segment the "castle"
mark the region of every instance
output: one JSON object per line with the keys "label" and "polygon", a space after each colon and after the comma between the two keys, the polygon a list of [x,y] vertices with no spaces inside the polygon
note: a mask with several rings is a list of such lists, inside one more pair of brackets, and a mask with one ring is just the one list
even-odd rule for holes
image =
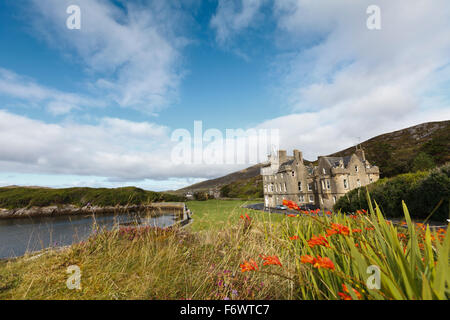
{"label": "castle", "polygon": [[277,155],[270,155],[268,161],[264,163],[261,169],[261,175],[263,176],[264,196],[264,202],[266,207],[274,207],[282,204],[283,200],[290,200],[302,205],[309,205],[325,209],[331,209],[338,199],[352,189],[372,183],[379,179],[379,168],[370,164],[365,157],[364,151],[361,147],[357,147],[355,152],[351,156],[339,157],[332,157],[322,156],[318,157],[318,166],[304,164],[302,153],[298,150],[293,150],[293,156],[287,156],[286,150],[279,150]]}

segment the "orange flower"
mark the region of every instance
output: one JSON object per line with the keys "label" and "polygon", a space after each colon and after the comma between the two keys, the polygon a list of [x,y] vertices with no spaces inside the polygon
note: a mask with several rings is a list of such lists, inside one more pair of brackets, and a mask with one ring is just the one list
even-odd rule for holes
{"label": "orange flower", "polygon": [[406,239],[407,238],[405,234],[403,233],[399,233],[397,234],[399,239]]}
{"label": "orange flower", "polygon": [[366,227],[365,230],[370,230],[368,231],[373,230],[374,230],[374,227]]}
{"label": "orange flower", "polygon": [[282,266],[282,265],[278,257],[276,256],[268,256],[260,255],[261,259],[265,260],[264,261],[263,266],[270,265],[277,265]]}
{"label": "orange flower", "polygon": [[363,231],[360,229],[352,229],[353,234],[354,233],[359,233]]}
{"label": "orange flower", "polygon": [[308,263],[313,264],[317,261],[316,260],[313,256],[309,255],[308,255],[301,256],[301,260],[300,258],[301,263]]}
{"label": "orange flower", "polygon": [[338,294],[341,298],[343,300],[352,300],[351,296],[341,292],[338,292]]}
{"label": "orange flower", "polygon": [[[343,291],[346,293],[338,293],[340,297],[344,300],[352,300],[351,296],[346,294],[347,293],[349,293],[349,291],[346,285],[344,284],[342,284]],[[358,291],[352,288],[353,291],[357,298],[360,300],[362,296],[361,295]]]}
{"label": "orange flower", "polygon": [[326,238],[322,236],[319,236],[317,237],[313,235],[313,236],[309,241],[308,239],[308,244],[311,248],[317,245],[322,245],[326,247],[330,247],[330,246]]}
{"label": "orange flower", "polygon": [[333,263],[329,258],[325,257],[317,256],[317,258],[314,257],[309,255],[303,255],[305,256],[301,256],[300,262],[303,263],[308,263],[312,264],[315,268],[321,268],[333,270],[335,269],[335,267]]}
{"label": "orange flower", "polygon": [[331,216],[332,214],[332,212],[330,211],[326,211],[326,214]]}
{"label": "orange flower", "polygon": [[255,270],[259,270],[257,263],[253,260],[251,259],[248,261],[244,261],[243,264],[240,264],[241,270],[243,272]]}
{"label": "orange flower", "polygon": [[333,223],[332,224],[332,228],[337,231],[338,231],[339,234],[345,235],[349,235],[350,231],[351,230],[347,227],[339,224]]}
{"label": "orange flower", "polygon": [[289,237],[291,241],[292,240],[298,240],[299,238],[299,236],[297,235],[293,235],[295,236]]}
{"label": "orange flower", "polygon": [[288,214],[287,217],[297,217],[297,215],[293,214]]}
{"label": "orange flower", "polygon": [[240,219],[246,220],[250,222],[251,222],[251,218],[247,215],[249,214],[245,214],[245,218],[242,214],[240,217]]}
{"label": "orange flower", "polygon": [[335,234],[339,234],[337,233],[339,232],[333,229],[327,229],[326,232],[327,232],[326,237],[329,237]]}
{"label": "orange flower", "polygon": [[334,270],[335,268],[335,267],[332,261],[327,257],[325,257],[317,256],[317,258],[314,264],[314,267],[320,269],[318,268],[322,268]]}

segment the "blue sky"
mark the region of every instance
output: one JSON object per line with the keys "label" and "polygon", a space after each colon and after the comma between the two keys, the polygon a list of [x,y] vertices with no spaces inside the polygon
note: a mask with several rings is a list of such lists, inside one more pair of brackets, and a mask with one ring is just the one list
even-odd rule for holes
{"label": "blue sky", "polygon": [[[246,167],[251,164],[222,165],[214,164],[193,165],[173,163],[171,133],[177,129],[193,130],[194,121],[201,120],[205,129],[214,128],[224,133],[226,129],[276,129],[280,131],[280,147],[287,149],[300,148],[308,159],[334,152],[376,135],[424,122],[449,120],[450,38],[450,4],[444,0],[411,0],[406,7],[401,1],[341,1],[271,0],[187,0],[183,1],[33,0],[13,1],[0,1],[0,166],[0,185],[41,185],[59,187],[86,185],[111,187],[135,185],[154,190],[176,189],[201,180],[218,176]],[[376,3],[381,11],[381,30],[369,30],[366,25],[368,5]],[[68,30],[66,7],[77,4],[81,11],[81,30]]]}

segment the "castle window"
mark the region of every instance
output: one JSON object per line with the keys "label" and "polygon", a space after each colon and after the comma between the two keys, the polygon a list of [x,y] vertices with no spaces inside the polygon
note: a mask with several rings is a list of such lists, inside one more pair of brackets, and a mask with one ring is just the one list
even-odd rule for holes
{"label": "castle window", "polygon": [[284,191],[287,192],[287,187],[285,182],[284,185]]}
{"label": "castle window", "polygon": [[343,182],[345,190],[346,188],[347,190],[348,186],[347,179],[344,179]]}
{"label": "castle window", "polygon": [[303,203],[304,201],[305,203],[305,200],[304,195],[300,195],[299,197],[299,201]]}
{"label": "castle window", "polygon": [[312,183],[308,183],[308,191],[312,191]]}
{"label": "castle window", "polygon": [[302,186],[301,182],[298,182],[298,190],[301,191],[302,191]]}
{"label": "castle window", "polygon": [[295,171],[293,169],[292,174],[293,178],[295,175]]}
{"label": "castle window", "polygon": [[309,202],[314,202],[314,196],[313,195],[309,195]]}
{"label": "castle window", "polygon": [[354,171],[359,172],[359,168],[356,164],[355,169],[356,170]]}
{"label": "castle window", "polygon": [[326,181],[327,187],[328,191],[330,188],[330,180],[328,180]]}

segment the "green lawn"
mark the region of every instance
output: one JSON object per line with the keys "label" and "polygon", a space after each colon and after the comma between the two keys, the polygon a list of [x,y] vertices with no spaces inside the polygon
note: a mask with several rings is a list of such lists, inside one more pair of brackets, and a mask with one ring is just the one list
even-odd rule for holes
{"label": "green lawn", "polygon": [[283,215],[277,214],[269,214],[264,212],[243,208],[242,205],[257,203],[260,201],[227,200],[208,200],[206,201],[191,201],[187,202],[187,206],[193,213],[192,217],[194,220],[190,227],[194,231],[207,230],[211,229],[216,230],[222,229],[225,225],[233,224],[238,221],[240,216],[246,213],[258,219],[262,219],[266,220],[270,218],[275,221],[280,221],[283,219]]}

